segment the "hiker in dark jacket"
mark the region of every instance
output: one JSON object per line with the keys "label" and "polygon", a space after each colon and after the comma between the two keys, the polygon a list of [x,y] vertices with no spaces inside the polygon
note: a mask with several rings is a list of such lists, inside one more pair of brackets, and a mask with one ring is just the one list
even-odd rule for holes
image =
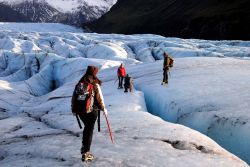
{"label": "hiker in dark jacket", "polygon": [[125,78],[124,86],[125,90],[124,92],[128,92],[128,89],[131,93],[133,89],[133,81],[131,77],[127,74]]}
{"label": "hiker in dark jacket", "polygon": [[165,51],[163,55],[164,56],[163,69],[163,78],[162,85],[167,85],[168,83],[168,76],[169,70],[173,65],[173,60]]}
{"label": "hiker in dark jacket", "polygon": [[100,86],[102,82],[98,79],[96,75],[98,71],[98,68],[93,66],[88,66],[87,70],[84,76],[81,78],[76,86],[76,88],[78,84],[84,83],[91,84],[93,87],[93,94],[94,98],[93,105],[91,109],[88,113],[86,112],[81,113],[81,110],[80,113],[77,104],[77,95],[75,90],[72,97],[72,113],[74,114],[78,114],[80,118],[84,124],[84,127],[82,139],[82,146],[81,151],[82,157],[82,161],[92,160],[94,157],[90,152],[90,148],[92,140],[93,132],[95,123],[98,115],[98,111],[101,110],[107,113],[107,111],[105,107],[104,101],[102,93]]}
{"label": "hiker in dark jacket", "polygon": [[124,67],[124,63],[123,65],[122,63],[118,69],[117,74],[119,82],[118,87],[118,89],[123,89],[123,82],[124,78],[126,75],[126,71]]}

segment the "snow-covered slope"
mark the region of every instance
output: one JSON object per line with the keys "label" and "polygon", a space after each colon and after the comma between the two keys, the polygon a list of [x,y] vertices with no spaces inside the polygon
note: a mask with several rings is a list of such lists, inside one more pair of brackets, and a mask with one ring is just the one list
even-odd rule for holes
{"label": "snow-covered slope", "polygon": [[0,3],[4,3],[25,16],[34,22],[60,22],[78,25],[80,25],[84,22],[91,21],[100,17],[112,7],[116,2],[116,0],[109,0],[105,1],[101,0],[48,0],[13,0],[15,1],[7,0],[0,0]]}
{"label": "snow-covered slope", "polygon": [[[30,32],[36,33],[34,32],[80,32],[78,33],[83,32],[83,30],[70,26],[58,23],[38,23],[40,24],[32,23],[7,23],[9,22],[2,23],[0,21],[0,33],[3,35],[5,32]],[[19,33],[21,34],[23,33]]]}
{"label": "snow-covered slope", "polygon": [[35,2],[40,3],[47,3],[52,7],[58,10],[65,12],[73,12],[78,9],[78,7],[84,4],[88,5],[89,6],[98,6],[104,8],[109,8],[114,4],[116,3],[116,0],[52,0],[54,1],[48,0],[11,0],[0,0],[0,2],[6,3],[12,5],[16,5],[20,4],[24,2],[28,2],[33,3]]}
{"label": "snow-covered slope", "polygon": [[[154,35],[135,35],[131,36],[119,35],[92,34],[78,32],[72,33],[73,29],[57,32],[54,28],[51,33],[46,27],[44,32],[20,32],[13,27],[7,31],[4,24],[0,24],[0,119],[0,156],[1,166],[55,166],[81,166],[79,150],[81,143],[81,132],[74,117],[70,113],[70,100],[75,83],[84,73],[88,65],[95,65],[101,68],[99,76],[104,83],[102,87],[116,144],[112,145],[109,140],[104,118],[102,116],[102,133],[94,133],[93,152],[97,158],[91,165],[96,166],[215,166],[249,166],[244,162],[225,150],[205,135],[184,126],[167,122],[158,117],[151,115],[148,111],[166,120],[183,124],[198,130],[209,136],[227,149],[249,162],[248,156],[250,152],[250,148],[248,142],[250,138],[248,131],[250,123],[247,112],[249,107],[249,67],[250,42],[236,41],[214,41],[188,40],[173,38],[166,38]],[[121,90],[117,90],[115,85],[117,65],[124,62],[128,71],[135,79],[135,85],[140,91],[136,90],[130,94],[124,94]],[[171,73],[170,85],[166,87],[161,87],[162,63],[162,51],[167,51],[175,57],[175,65]],[[228,97],[232,94],[233,98]]]}

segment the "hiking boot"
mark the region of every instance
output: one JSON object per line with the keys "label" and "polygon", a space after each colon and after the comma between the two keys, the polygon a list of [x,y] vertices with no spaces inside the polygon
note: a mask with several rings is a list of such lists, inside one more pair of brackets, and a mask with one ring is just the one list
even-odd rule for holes
{"label": "hiking boot", "polygon": [[94,158],[93,154],[89,153],[91,152],[85,152],[87,153],[83,153],[82,156],[82,161],[92,161]]}
{"label": "hiking boot", "polygon": [[161,86],[162,85],[167,86],[168,84],[168,82],[162,82]]}

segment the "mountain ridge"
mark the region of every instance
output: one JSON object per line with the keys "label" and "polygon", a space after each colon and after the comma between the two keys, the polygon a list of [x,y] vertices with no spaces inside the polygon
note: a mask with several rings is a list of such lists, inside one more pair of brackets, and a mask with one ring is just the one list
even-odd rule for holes
{"label": "mountain ridge", "polygon": [[[97,0],[93,1],[83,0],[57,0],[53,1],[45,0],[22,0],[14,1],[4,0],[0,0],[0,4],[1,3],[19,13],[24,16],[27,20],[31,20],[33,22],[56,22],[69,24],[78,26],[85,22],[92,21],[100,17],[109,10],[112,5],[117,1],[115,0],[109,0],[105,1]],[[5,12],[3,8],[3,16]],[[9,21],[8,19],[5,21]],[[19,21],[18,19],[15,20]]]}

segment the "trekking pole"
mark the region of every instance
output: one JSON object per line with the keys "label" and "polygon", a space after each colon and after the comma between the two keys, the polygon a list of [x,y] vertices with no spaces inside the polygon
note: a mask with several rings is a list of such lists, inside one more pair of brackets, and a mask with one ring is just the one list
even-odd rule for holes
{"label": "trekking pole", "polygon": [[171,74],[169,70],[169,76],[171,79]]}
{"label": "trekking pole", "polygon": [[102,131],[101,130],[100,123],[100,110],[98,110],[98,132]]}
{"label": "trekking pole", "polygon": [[118,78],[117,78],[114,83],[114,86],[118,80]]}
{"label": "trekking pole", "polygon": [[110,138],[113,144],[114,144],[114,142],[111,129],[108,119],[108,118],[105,112],[103,111],[107,124],[109,132]]}
{"label": "trekking pole", "polygon": [[76,115],[76,117],[78,124],[80,128],[81,130],[82,128],[78,115]]}

